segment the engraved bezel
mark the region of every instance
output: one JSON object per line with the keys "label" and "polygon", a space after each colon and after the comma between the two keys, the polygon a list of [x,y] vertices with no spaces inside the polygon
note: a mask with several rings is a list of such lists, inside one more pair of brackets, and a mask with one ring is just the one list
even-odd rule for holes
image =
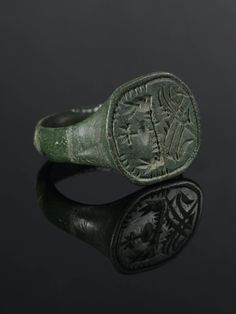
{"label": "engraved bezel", "polygon": [[[106,131],[110,149],[114,159],[115,163],[122,174],[128,177],[133,183],[137,184],[146,185],[165,180],[173,177],[178,175],[184,171],[192,162],[196,156],[199,149],[200,143],[200,124],[197,105],[196,101],[192,93],[186,84],[174,75],[169,73],[163,72],[158,73],[153,73],[143,76],[137,78],[122,85],[115,90],[112,94],[108,100],[109,107],[108,111],[106,127],[107,127]],[[157,79],[162,80],[171,80],[183,89],[184,89],[192,103],[193,110],[196,123],[196,139],[194,147],[191,154],[185,163],[181,167],[177,168],[170,172],[161,175],[157,175],[153,177],[139,177],[133,174],[124,167],[121,162],[115,141],[114,134],[113,126],[114,114],[116,107],[121,99],[126,93],[131,91],[148,83]]]}

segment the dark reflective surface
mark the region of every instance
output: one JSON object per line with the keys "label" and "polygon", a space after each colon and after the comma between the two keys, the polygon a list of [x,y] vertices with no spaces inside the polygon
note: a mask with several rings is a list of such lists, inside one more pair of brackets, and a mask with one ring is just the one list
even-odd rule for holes
{"label": "dark reflective surface", "polygon": [[[1,38],[0,61],[0,144],[1,149],[0,230],[0,314],[80,313],[147,314],[235,314],[236,260],[236,213],[235,172],[236,140],[235,136],[236,96],[235,89],[236,49],[235,33],[236,25],[236,2],[232,0],[221,1],[217,0],[141,1],[76,0],[4,1],[0,2],[0,32]],[[38,172],[46,160],[38,155],[32,144],[34,127],[39,118],[80,105],[87,107],[103,102],[117,86],[137,76],[159,70],[170,71],[183,79],[190,87],[198,101],[202,128],[202,142],[198,157],[184,175],[200,185],[204,193],[204,207],[197,231],[178,256],[161,267],[131,276],[125,276],[115,271],[109,259],[86,243],[70,235],[48,222],[39,207],[35,189]],[[99,171],[94,173],[86,173],[60,181],[55,185],[61,193],[76,202],[87,204],[99,204],[110,203],[140,190],[116,173]]]}
{"label": "dark reflective surface", "polygon": [[189,240],[196,228],[202,208],[202,193],[200,187],[195,183],[189,180],[179,178],[165,183],[155,185],[148,188],[144,188],[117,201],[100,205],[92,205],[76,202],[65,197],[54,187],[54,182],[70,175],[95,171],[93,168],[71,165],[46,163],[39,173],[37,183],[38,202],[48,220],[62,229],[97,248],[109,258],[118,271],[125,273],[137,273],[157,267],[175,256]]}

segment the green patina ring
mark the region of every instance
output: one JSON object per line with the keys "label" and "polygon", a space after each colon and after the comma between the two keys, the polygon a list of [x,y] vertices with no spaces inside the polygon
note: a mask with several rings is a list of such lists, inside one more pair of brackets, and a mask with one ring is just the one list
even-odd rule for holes
{"label": "green patina ring", "polygon": [[34,144],[38,151],[47,157],[50,161],[59,162],[66,162],[114,168],[137,184],[145,185],[168,179],[180,174],[188,167],[196,156],[200,145],[200,124],[196,100],[188,87],[178,78],[172,74],[159,72],[146,75],[133,80],[117,88],[104,104],[100,105],[93,109],[75,109],[45,117],[37,124],[34,137]]}

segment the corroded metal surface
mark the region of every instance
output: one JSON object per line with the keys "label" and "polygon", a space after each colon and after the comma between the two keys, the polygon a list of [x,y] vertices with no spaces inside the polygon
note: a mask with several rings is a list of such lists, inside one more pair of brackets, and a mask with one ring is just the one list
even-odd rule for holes
{"label": "corroded metal surface", "polygon": [[114,168],[130,179],[134,183],[143,185],[150,184],[173,177],[181,173],[189,166],[196,156],[200,145],[200,125],[196,100],[186,84],[172,74],[166,73],[154,73],[140,77],[125,84],[116,89],[105,103],[94,109],[76,109],[47,117],[41,120],[36,127],[34,141],[36,148],[51,161],[76,163]]}
{"label": "corroded metal surface", "polygon": [[147,182],[164,179],[184,170],[195,156],[199,146],[199,124],[196,103],[190,91],[183,82],[171,75],[167,74],[163,74],[158,77],[147,77],[134,84],[121,96],[114,109],[113,114],[113,122],[112,127],[115,146],[120,163],[125,172],[132,178],[143,182]]}

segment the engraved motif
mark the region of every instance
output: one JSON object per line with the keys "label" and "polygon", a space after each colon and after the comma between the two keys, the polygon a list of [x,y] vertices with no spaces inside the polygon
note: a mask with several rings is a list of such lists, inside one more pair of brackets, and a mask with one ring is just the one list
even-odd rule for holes
{"label": "engraved motif", "polygon": [[159,190],[159,192],[152,192],[139,201],[126,216],[123,222],[117,244],[117,257],[120,264],[124,269],[131,270],[148,268],[164,261],[168,259],[179,252],[184,245],[189,239],[195,228],[199,215],[201,201],[198,192],[190,187],[184,185],[179,187],[171,187],[164,190]]}
{"label": "engraved motif", "polygon": [[133,177],[144,179],[150,179],[158,177],[171,176],[171,174],[182,167],[193,158],[193,152],[196,151],[199,141],[198,120],[194,105],[194,100],[192,95],[185,85],[180,81],[169,78],[156,78],[138,87],[132,88],[120,97],[114,110],[113,115],[113,136],[119,160],[124,170]]}

